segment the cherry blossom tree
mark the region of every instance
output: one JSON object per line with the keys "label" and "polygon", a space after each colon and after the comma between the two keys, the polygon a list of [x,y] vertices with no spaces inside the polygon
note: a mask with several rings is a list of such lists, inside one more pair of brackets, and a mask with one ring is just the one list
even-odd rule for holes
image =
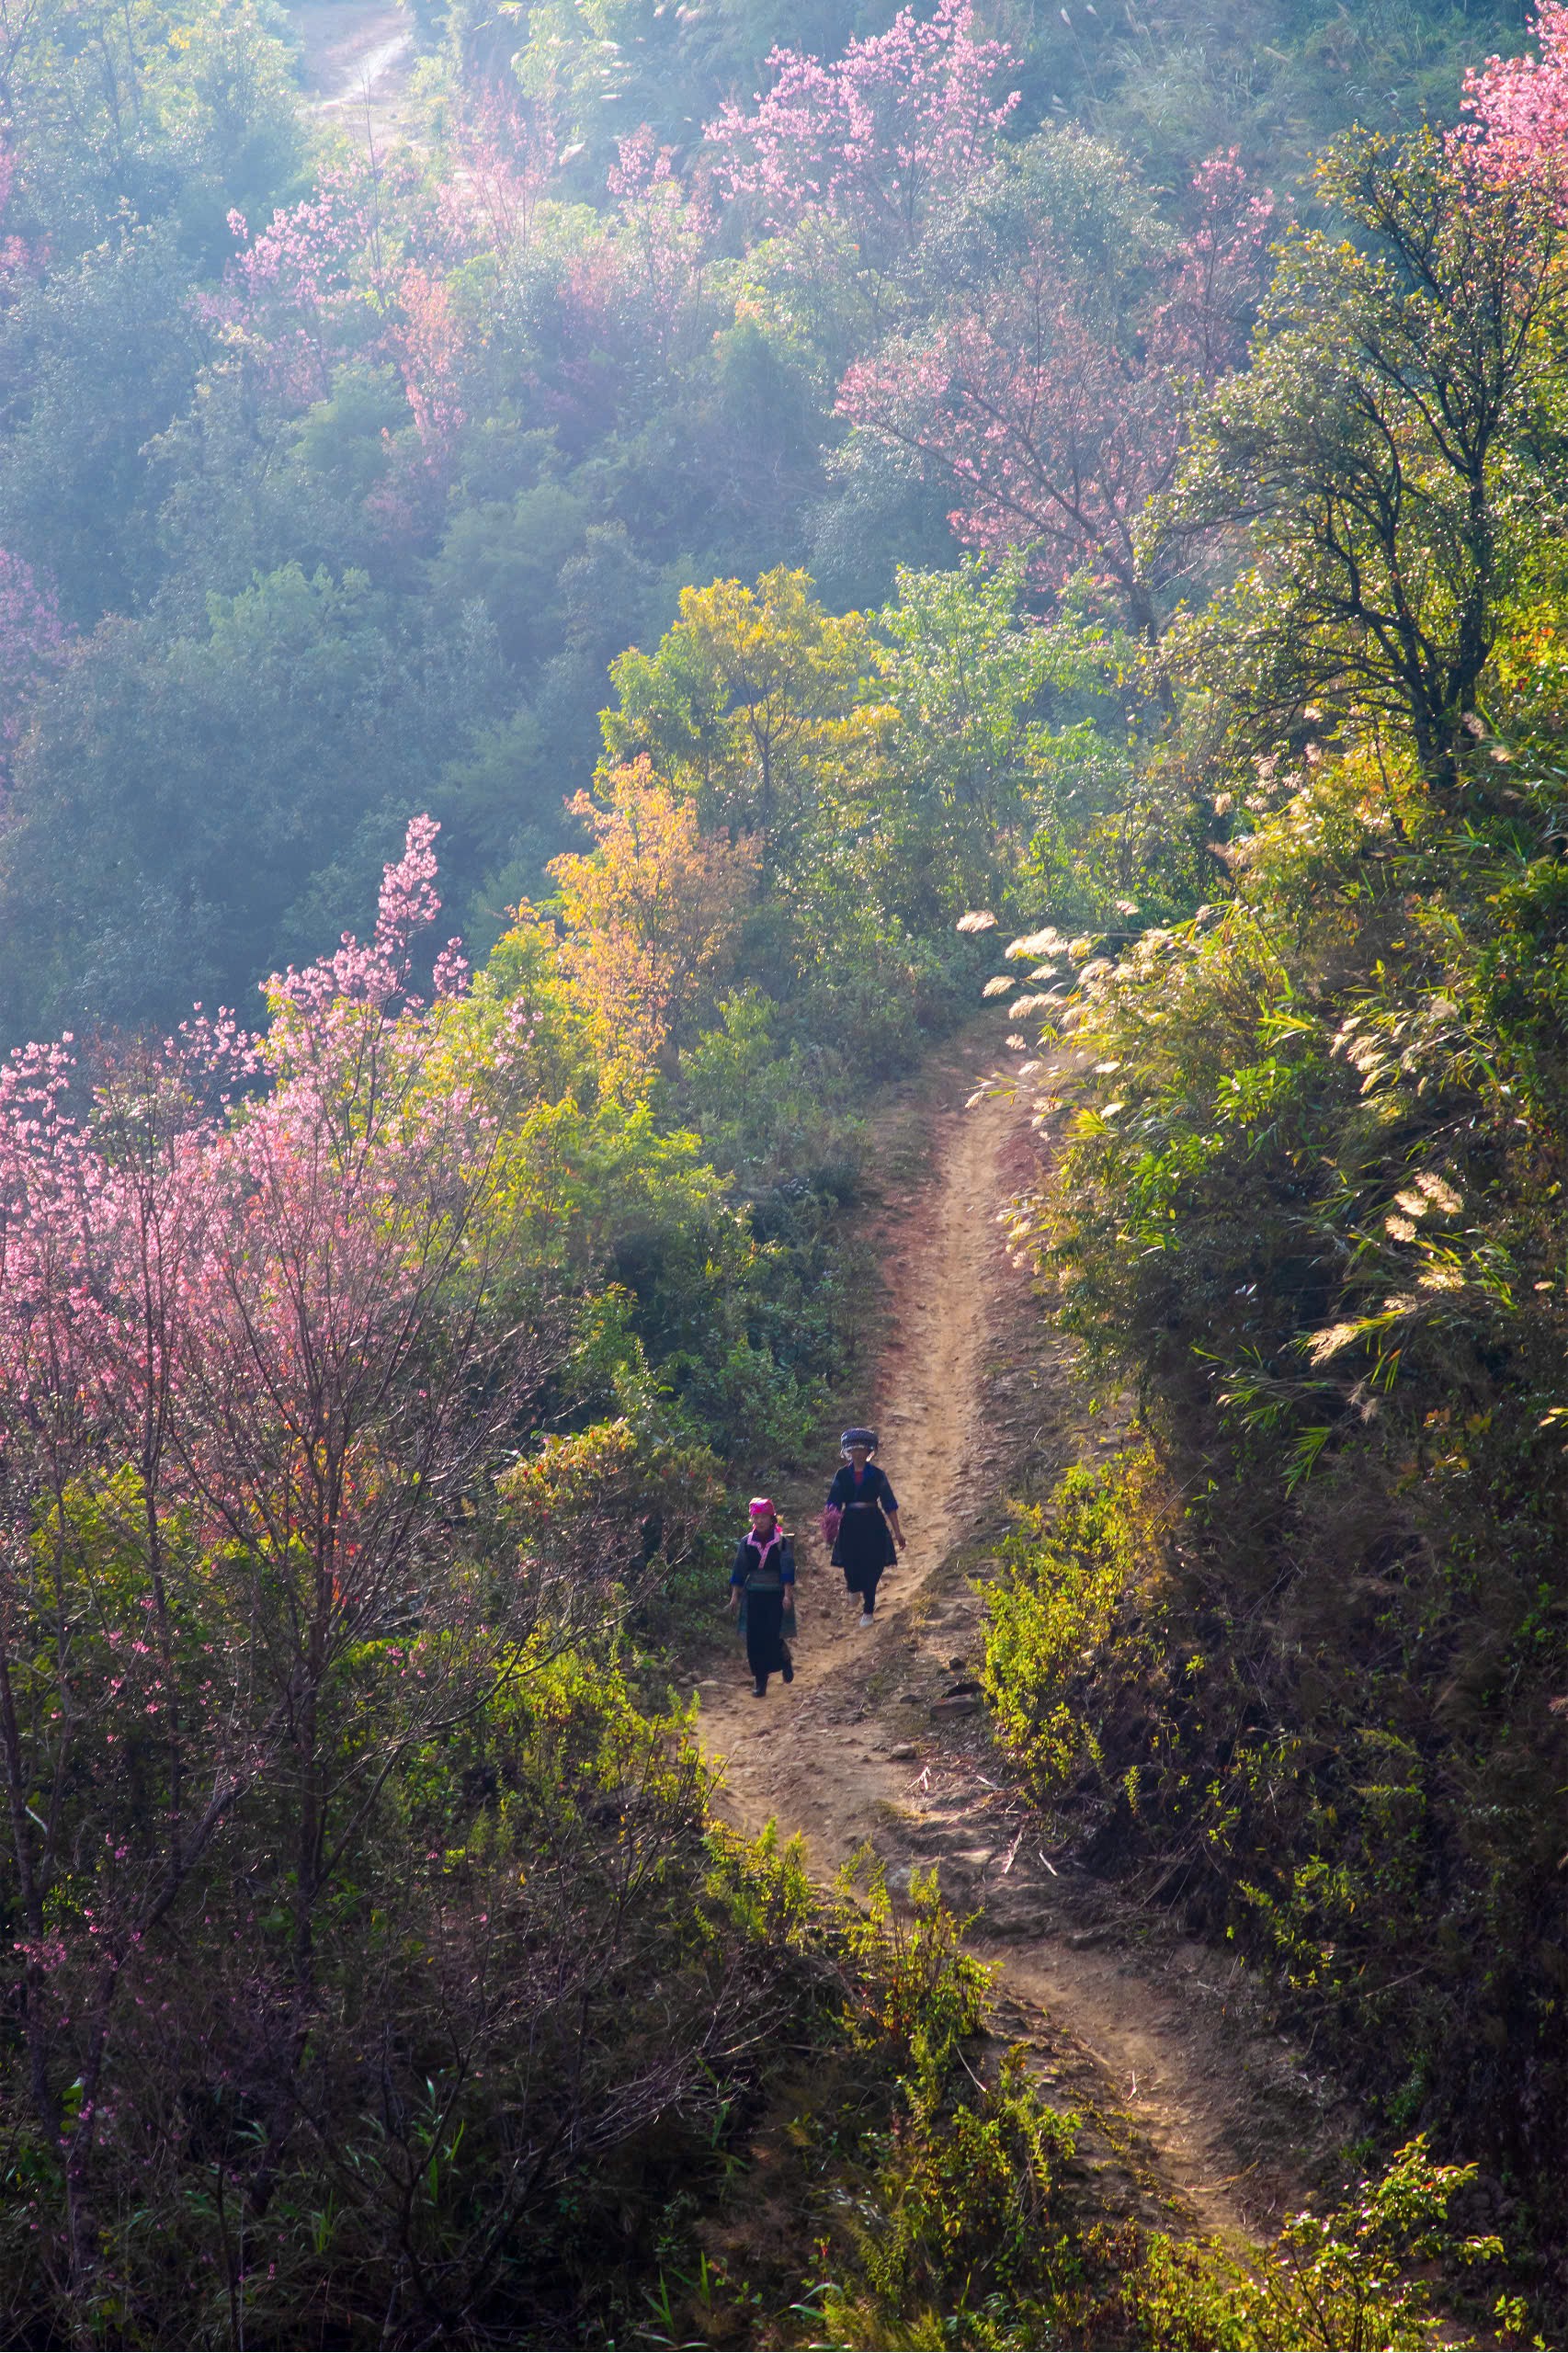
{"label": "cherry blossom tree", "polygon": [[931,18],[922,20],[905,7],[884,33],[850,41],[840,60],[827,62],[780,47],[766,61],[774,82],[749,114],[732,100],[706,128],[717,177],[727,194],[752,199],[765,226],[778,232],[822,214],[851,232],[874,267],[893,268],[913,251],[928,222],[992,168],[998,136],[1018,100],[1018,93],[994,98],[996,77],[1013,63],[1005,43],[977,40],[969,0],[940,0]]}
{"label": "cherry blossom tree", "polygon": [[608,188],[617,205],[607,243],[618,267],[621,309],[629,324],[650,340],[665,364],[690,337],[683,330],[702,323],[702,266],[710,244],[713,223],[710,207],[701,195],[688,193],[674,172],[672,149],[659,146],[647,128],[619,142],[617,162],[608,175]]}
{"label": "cherry blossom tree", "polygon": [[[210,323],[251,362],[276,404],[291,414],[330,395],[335,369],[350,358],[389,364],[403,384],[425,463],[438,467],[464,420],[461,389],[466,341],[449,292],[449,266],[469,256],[484,218],[477,188],[471,205],[431,209],[401,157],[385,165],[369,160],[323,170],[310,197],[278,210],[255,233],[240,213],[230,214],[230,228],[241,244],[218,295],[199,298]],[[499,163],[493,159],[483,186],[500,203]]]}
{"label": "cherry blossom tree", "polygon": [[376,317],[364,283],[364,259],[375,245],[379,210],[371,176],[362,165],[324,169],[310,197],[275,212],[266,225],[254,231],[240,211],[229,214],[229,226],[240,247],[217,296],[199,298],[210,322],[259,365],[273,394],[291,409],[328,396],[335,361],[376,338]]}
{"label": "cherry blossom tree", "polygon": [[[200,298],[210,324],[252,369],[275,409],[290,415],[331,396],[337,371],[348,362],[380,364],[395,373],[408,404],[415,439],[398,449],[369,504],[397,532],[412,529],[441,484],[468,411],[468,389],[483,337],[454,292],[454,275],[481,254],[508,271],[525,258],[549,174],[536,139],[492,112],[461,130],[462,177],[433,190],[412,176],[406,157],[333,166],[320,174],[314,192],[255,231],[235,212],[230,225],[241,244],[218,294]],[[705,293],[703,269],[714,226],[708,195],[687,188],[674,172],[672,155],[644,130],[622,141],[607,183],[613,205],[600,235],[561,256],[546,372],[591,407],[606,369],[639,375],[694,358],[721,318]]]}
{"label": "cherry blossom tree", "polygon": [[1568,204],[1568,0],[1540,0],[1529,27],[1538,44],[1535,53],[1507,60],[1494,56],[1466,74],[1464,102],[1466,117],[1454,143],[1484,176],[1505,185],[1514,181],[1529,183]]}
{"label": "cherry blossom tree", "polygon": [[[544,1597],[518,1586],[502,1608],[451,1532],[542,1372],[552,1344],[540,1324],[519,1329],[507,1306],[506,1224],[490,1214],[503,1148],[498,1122],[452,1058],[449,1030],[467,977],[454,942],[437,960],[435,1002],[413,995],[411,939],[437,911],[432,822],[421,818],[385,878],[374,938],[267,983],[275,1018],[260,1040],[222,1014],[117,1063],[91,1088],[68,1040],[22,1049],[0,1073],[0,1791],[18,1922],[6,1999],[26,2047],[35,2128],[60,2158],[76,2298],[94,2293],[94,2148],[108,2128],[117,2022],[167,1959],[172,1923],[195,1904],[232,1905],[233,1889],[209,1868],[240,1814],[260,1821],[283,1876],[286,1932],[264,1939],[292,2049],[302,2054],[313,1989],[314,1924],[399,1757],[484,1696],[533,1627]],[[562,1620],[604,1597],[574,1591],[551,1602]]]}
{"label": "cherry blossom tree", "polygon": [[405,263],[397,278],[397,314],[388,328],[388,346],[397,364],[419,440],[427,455],[445,451],[466,419],[461,397],[462,336],[445,277],[418,263]]}
{"label": "cherry blossom tree", "polygon": [[550,186],[560,141],[540,109],[507,104],[498,92],[488,89],[479,100],[471,97],[452,131],[457,170],[443,177],[435,196],[446,234],[446,250],[454,260],[481,250],[494,252],[504,265],[526,251],[533,237],[540,210]]}
{"label": "cherry blossom tree", "polygon": [[1171,290],[1154,304],[1154,362],[1208,387],[1238,368],[1245,357],[1249,334],[1267,282],[1269,241],[1277,222],[1273,196],[1251,186],[1234,147],[1205,158],[1189,186],[1194,224],[1177,242]]}
{"label": "cherry blossom tree", "polygon": [[684,386],[683,369],[695,362],[725,314],[710,300],[703,267],[711,242],[713,221],[705,195],[689,192],[674,171],[673,154],[644,130],[620,141],[607,179],[614,207],[602,235],[570,259],[561,278],[556,336],[556,383],[582,404],[595,406],[604,398],[606,371],[621,378],[624,397],[634,398],[653,369]]}
{"label": "cherry blossom tree", "polygon": [[1194,398],[1239,364],[1263,281],[1272,204],[1250,190],[1233,153],[1210,159],[1194,181],[1198,225],[1175,245],[1162,282],[1128,319],[1102,318],[1070,261],[1044,234],[1036,235],[1017,268],[983,289],[960,314],[930,334],[898,340],[849,369],[840,391],[839,410],[860,427],[937,470],[959,494],[950,520],[962,540],[991,553],[1024,549],[1040,574],[1054,585],[1085,565],[1119,591],[1130,625],[1152,642],[1159,636],[1158,584],[1140,546],[1138,525],[1149,500],[1171,485],[1187,434]]}

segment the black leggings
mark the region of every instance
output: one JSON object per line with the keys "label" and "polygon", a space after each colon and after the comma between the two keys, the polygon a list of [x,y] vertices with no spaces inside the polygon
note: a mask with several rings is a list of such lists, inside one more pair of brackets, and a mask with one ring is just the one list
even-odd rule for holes
{"label": "black leggings", "polygon": [[846,1573],[846,1589],[852,1597],[857,1596],[860,1598],[863,1613],[867,1615],[874,1615],[877,1587],[882,1569],[879,1568],[863,1568],[854,1573],[857,1582],[849,1583],[849,1573]]}
{"label": "black leggings", "polygon": [[765,1686],[769,1674],[781,1671],[787,1655],[782,1640],[782,1622],[786,1596],[782,1590],[746,1591],[746,1655],[755,1680]]}

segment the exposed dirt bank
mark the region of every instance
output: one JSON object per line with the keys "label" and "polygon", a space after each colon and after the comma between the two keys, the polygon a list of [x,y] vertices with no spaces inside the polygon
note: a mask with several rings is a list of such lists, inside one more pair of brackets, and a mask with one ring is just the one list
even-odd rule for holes
{"label": "exposed dirt bank", "polygon": [[371,138],[378,149],[412,137],[415,115],[409,95],[415,35],[405,10],[384,0],[298,0],[287,12],[301,42],[307,108],[313,116],[340,129],[358,144]]}

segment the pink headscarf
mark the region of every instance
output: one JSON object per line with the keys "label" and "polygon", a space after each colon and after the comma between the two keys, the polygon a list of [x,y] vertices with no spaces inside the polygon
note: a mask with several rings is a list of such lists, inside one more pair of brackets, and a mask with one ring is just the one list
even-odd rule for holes
{"label": "pink headscarf", "polygon": [[778,1516],[775,1506],[770,1499],[764,1497],[754,1497],[748,1506],[750,1517],[754,1519],[770,1518],[777,1519]]}

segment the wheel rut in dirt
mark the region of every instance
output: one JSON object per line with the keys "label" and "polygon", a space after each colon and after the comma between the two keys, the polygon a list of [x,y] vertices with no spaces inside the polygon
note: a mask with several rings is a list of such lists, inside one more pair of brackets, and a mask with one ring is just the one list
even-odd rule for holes
{"label": "wheel rut in dirt", "polygon": [[741,1662],[702,1683],[699,1731],[705,1751],[723,1773],[717,1808],[741,1828],[804,1835],[812,1870],[825,1880],[864,1845],[875,1849],[896,1893],[933,1863],[947,1899],[971,1920],[970,1948],[994,1968],[997,2033],[1026,2044],[1051,2093],[1090,2115],[1084,2145],[1111,2208],[1225,2234],[1256,2235],[1308,2192],[1312,2170],[1339,2131],[1333,2092],[1268,2026],[1265,2006],[1233,1958],[1178,1935],[1164,1914],[1133,1903],[1065,1854],[1042,1847],[1038,1822],[988,1744],[977,1683],[987,1543],[1006,1526],[1004,1483],[1025,1461],[1048,1473],[1116,1447],[1118,1435],[1085,1412],[1070,1358],[1007,1253],[1004,1204],[1040,1173],[1027,1109],[994,1097],[961,1109],[969,1081],[955,1063],[923,1113],[933,1124],[930,1176],[887,1210],[883,1257],[891,1271],[890,1324],[872,1409],[909,1546],[882,1586],[876,1624],[864,1631],[813,1526],[821,1488],[789,1498],[801,1577],[797,1680],[755,1701]]}

